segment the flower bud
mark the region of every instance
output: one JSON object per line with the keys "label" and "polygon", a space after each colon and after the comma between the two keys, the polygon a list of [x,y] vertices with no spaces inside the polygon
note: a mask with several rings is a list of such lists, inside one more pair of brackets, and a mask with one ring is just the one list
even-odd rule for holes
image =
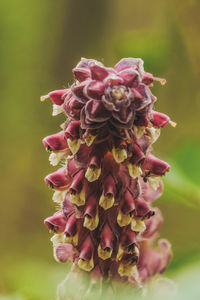
{"label": "flower bud", "polygon": [[109,74],[105,67],[101,66],[100,65],[95,63],[91,63],[89,67],[90,67],[91,73],[91,75],[92,79],[101,81],[101,80],[105,79],[105,76],[106,78]]}
{"label": "flower bud", "polygon": [[100,243],[98,247],[98,255],[101,259],[105,260],[110,258],[112,254],[113,248],[113,235],[111,230],[108,224],[106,224],[103,229],[101,233],[100,238],[101,239]]}
{"label": "flower bud", "polygon": [[89,182],[92,182],[98,179],[101,173],[101,157],[99,151],[98,152],[93,154],[88,165],[88,167],[86,171],[85,176]]}
{"label": "flower bud", "polygon": [[76,67],[77,68],[75,68],[72,70],[76,79],[80,82],[84,81],[90,77],[90,71],[89,69]]}
{"label": "flower bud", "polygon": [[80,121],[71,121],[68,125],[65,131],[65,136],[67,140],[68,144],[69,147],[72,153],[72,154],[76,154],[78,151],[80,147],[81,143],[81,141],[79,137],[80,123]]}
{"label": "flower bud", "polygon": [[153,213],[153,212],[150,208],[150,207],[149,203],[145,201],[140,197],[139,197],[135,199],[135,207],[136,205],[135,212],[135,216],[138,217],[144,218],[147,217],[151,216]]}
{"label": "flower bud", "polygon": [[65,135],[63,131],[62,131],[55,134],[45,137],[42,142],[48,151],[61,151],[67,148],[68,148],[67,140],[65,139]]}
{"label": "flower bud", "polygon": [[47,185],[54,189],[66,189],[70,181],[69,177],[67,176],[65,167],[63,167],[45,177],[45,181]]}
{"label": "flower bud", "polygon": [[61,211],[58,212],[53,215],[54,216],[49,217],[44,220],[44,224],[48,227],[49,230],[54,232],[56,233],[63,232],[65,228],[67,220],[63,214],[63,212]]}
{"label": "flower bud", "polygon": [[113,205],[114,204],[116,191],[115,182],[112,176],[110,175],[106,177],[103,183],[103,192],[101,196],[99,201],[99,205],[105,209],[103,210],[106,210],[112,207]]}
{"label": "flower bud", "polygon": [[170,118],[165,114],[155,111],[152,111],[152,117],[151,122],[154,126],[163,128],[164,127],[170,122]]}
{"label": "flower bud", "polygon": [[69,243],[73,244],[75,246],[79,245],[78,244],[78,238],[77,223],[76,225],[77,221],[76,216],[73,214],[72,214],[67,221],[66,227],[65,228],[65,232],[64,232],[66,236],[66,242]]}
{"label": "flower bud", "polygon": [[87,201],[85,210],[84,215],[84,221],[83,226],[87,228],[91,231],[92,231],[97,228],[97,227],[99,223],[98,209],[95,195],[91,195]]}
{"label": "flower bud", "polygon": [[41,96],[41,100],[42,102],[46,100],[48,98],[50,98],[54,104],[58,105],[62,105],[64,102],[64,100],[67,95],[69,91],[69,89],[63,89],[59,90],[56,90],[49,93],[47,94],[49,95]]}
{"label": "flower bud", "polygon": [[99,99],[101,99],[102,96],[105,88],[105,86],[102,82],[98,81],[94,81],[96,80],[92,81],[85,87],[84,92],[88,98]]}
{"label": "flower bud", "polygon": [[79,267],[84,270],[88,272],[90,272],[94,267],[94,263],[93,256],[94,248],[90,235],[88,235],[88,236],[83,243],[81,247],[78,264]]}
{"label": "flower bud", "polygon": [[76,173],[74,177],[71,185],[70,188],[71,199],[72,203],[73,203],[79,206],[85,204],[85,188],[83,186],[84,174],[84,170],[82,169]]}
{"label": "flower bud", "polygon": [[169,171],[170,167],[170,165],[164,161],[161,160],[154,156],[150,154],[144,161],[141,166],[143,170],[151,172],[152,174],[160,176],[165,174],[165,173]]}

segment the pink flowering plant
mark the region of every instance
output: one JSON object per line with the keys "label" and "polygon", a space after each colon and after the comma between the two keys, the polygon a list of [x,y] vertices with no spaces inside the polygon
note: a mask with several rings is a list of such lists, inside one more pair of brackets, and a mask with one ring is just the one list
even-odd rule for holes
{"label": "pink flowering plant", "polygon": [[155,80],[165,85],[165,80],[144,71],[143,62],[140,58],[125,58],[119,61],[113,68],[105,67],[102,63],[95,60],[83,58],[73,70],[75,81],[70,88],[52,91],[48,95],[40,97],[42,101],[49,97],[53,103],[53,116],[62,113],[66,116],[66,120],[61,126],[62,130],[43,139],[44,146],[51,153],[49,159],[52,166],[61,165],[58,170],[46,176],[45,181],[48,186],[54,190],[53,200],[60,209],[53,215],[45,219],[44,223],[53,235],[51,239],[53,246],[55,259],[60,262],[65,263],[70,259],[73,263],[71,274],[82,274],[79,269],[89,273],[91,277],[91,282],[114,281],[121,281],[140,287],[156,274],[160,274],[164,272],[172,256],[171,247],[168,241],[164,239],[158,239],[158,231],[163,222],[163,218],[159,209],[151,204],[162,195],[162,177],[170,170],[170,165],[164,161],[154,156],[152,146],[160,134],[160,129],[164,127],[169,123],[175,126],[168,116],[152,109],[157,98],[150,92]]}

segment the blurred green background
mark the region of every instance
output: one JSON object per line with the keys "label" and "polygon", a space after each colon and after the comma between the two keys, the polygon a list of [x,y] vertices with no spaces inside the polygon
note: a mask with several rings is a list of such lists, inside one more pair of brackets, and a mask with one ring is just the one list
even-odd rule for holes
{"label": "blurred green background", "polygon": [[157,83],[152,92],[159,98],[155,108],[167,114],[179,125],[174,129],[169,126],[163,130],[160,138],[155,147],[155,152],[171,163],[172,169],[165,179],[165,193],[156,204],[162,209],[165,219],[161,234],[172,242],[174,254],[173,260],[166,274],[171,278],[175,278],[200,260],[200,228],[199,224],[200,212],[200,123],[200,68],[200,40],[199,36],[200,24],[200,0],[153,0],[149,1],[121,0],[16,0],[0,0],[0,6],[0,75],[1,153],[1,199],[0,220],[1,224],[0,257],[0,299],[24,299],[39,300],[54,299],[57,283],[62,280],[67,272],[66,266],[54,262],[49,235],[43,224],[43,219],[54,212],[54,206],[51,200],[52,192],[48,190],[43,181],[44,176],[54,169],[48,165],[48,157],[41,142],[42,138],[59,130],[59,125],[63,120],[63,116],[51,117],[51,102],[43,104],[39,101],[39,96],[55,89],[62,88],[73,82],[71,70],[82,57],[95,58],[102,61],[108,66],[112,66],[123,57],[141,57],[145,62],[145,69],[157,76],[167,78],[167,85],[162,87]]}

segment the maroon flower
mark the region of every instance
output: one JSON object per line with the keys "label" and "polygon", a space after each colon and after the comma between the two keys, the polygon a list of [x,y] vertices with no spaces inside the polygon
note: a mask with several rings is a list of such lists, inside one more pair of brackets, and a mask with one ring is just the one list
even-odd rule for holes
{"label": "maroon flower", "polygon": [[46,184],[56,190],[52,199],[59,204],[60,211],[45,220],[45,225],[56,234],[52,238],[55,259],[61,262],[73,261],[74,265],[87,272],[91,272],[92,283],[100,282],[100,277],[121,279],[140,286],[150,277],[165,270],[171,257],[171,251],[169,243],[164,240],[159,241],[159,250],[152,247],[158,236],[158,231],[163,221],[162,215],[158,208],[152,207],[152,202],[162,195],[162,183],[161,178],[170,168],[169,164],[153,155],[152,145],[159,136],[160,129],[169,123],[175,126],[168,116],[153,110],[154,102],[158,99],[150,92],[154,82],[158,81],[164,84],[165,80],[154,76],[150,73],[144,72],[143,61],[138,58],[124,58],[111,69],[96,60],[83,58],[73,70],[75,81],[69,89],[53,91],[43,98],[50,97],[55,107],[59,105],[61,110],[67,117],[66,122],[61,126],[62,131],[44,138],[43,143],[47,150],[52,151],[50,161],[55,166],[60,160],[63,167],[45,177]]}

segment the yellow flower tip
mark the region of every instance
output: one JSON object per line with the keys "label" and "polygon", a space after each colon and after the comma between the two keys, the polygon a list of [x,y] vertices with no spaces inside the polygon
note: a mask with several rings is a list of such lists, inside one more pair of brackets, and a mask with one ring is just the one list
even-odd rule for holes
{"label": "yellow flower tip", "polygon": [[68,138],[67,141],[69,148],[74,156],[78,151],[79,149],[81,144],[81,140],[79,139],[74,139]]}
{"label": "yellow flower tip", "polygon": [[86,179],[90,182],[92,182],[98,179],[101,173],[101,168],[97,168],[93,166],[92,167],[88,167],[86,172],[85,175]]}
{"label": "yellow flower tip", "polygon": [[85,216],[83,226],[87,228],[91,231],[92,231],[97,228],[97,227],[99,223],[99,221],[98,212],[95,217],[96,218],[93,218],[88,215]]}
{"label": "yellow flower tip", "polygon": [[43,102],[50,97],[48,96],[50,95],[44,95],[40,97],[40,101]]}
{"label": "yellow flower tip", "polygon": [[123,214],[121,210],[119,210],[117,218],[117,222],[120,227],[123,227],[129,225],[132,219],[132,215],[131,214],[125,215],[127,214]]}
{"label": "yellow flower tip", "polygon": [[97,136],[94,136],[90,134],[88,134],[88,135],[84,137],[84,140],[86,144],[88,147],[91,146],[96,137]]}
{"label": "yellow flower tip", "polygon": [[136,138],[140,138],[144,135],[146,128],[145,126],[138,126],[134,125],[133,128],[134,132],[136,136]]}
{"label": "yellow flower tip", "polygon": [[152,189],[156,191],[159,187],[161,182],[161,180],[160,176],[151,176],[147,178],[147,180],[149,184],[149,185]]}
{"label": "yellow flower tip", "polygon": [[134,179],[142,175],[142,170],[139,166],[131,164],[130,162],[127,166],[128,167],[129,175]]}
{"label": "yellow flower tip", "polygon": [[139,218],[133,218],[131,222],[131,230],[137,232],[141,232],[145,231],[146,227],[145,223],[144,222],[144,221]]}
{"label": "yellow flower tip", "polygon": [[81,259],[78,260],[78,264],[79,268],[85,271],[90,272],[94,267],[94,262],[93,257],[88,261]]}
{"label": "yellow flower tip", "polygon": [[128,276],[128,278],[131,274],[136,263],[137,262],[128,261],[124,261],[126,262],[121,262],[119,266],[118,271],[119,275],[123,277],[124,276]]}
{"label": "yellow flower tip", "polygon": [[73,240],[72,236],[68,235],[67,234],[65,239],[66,243],[73,244]]}
{"label": "yellow flower tip", "polygon": [[76,247],[78,245],[79,235],[77,230],[77,233],[73,236],[72,240],[72,244]]}
{"label": "yellow flower tip", "polygon": [[112,207],[114,203],[115,200],[113,195],[112,194],[108,194],[105,196],[103,192],[102,194],[99,201],[99,205],[105,210],[106,210]]}
{"label": "yellow flower tip", "polygon": [[112,254],[112,251],[114,251],[110,248],[108,248],[102,249],[100,244],[99,243],[98,250],[98,255],[101,259],[105,260],[110,258]]}
{"label": "yellow flower tip", "polygon": [[122,259],[124,252],[124,250],[122,246],[120,244],[119,246],[117,255],[116,259],[117,257],[117,261],[120,261]]}
{"label": "yellow flower tip", "polygon": [[174,129],[177,125],[177,123],[170,120],[169,123]]}
{"label": "yellow flower tip", "polygon": [[165,85],[167,81],[165,80],[167,79],[161,79],[160,81],[161,85]]}
{"label": "yellow flower tip", "polygon": [[123,148],[123,149],[113,147],[112,152],[114,158],[117,163],[122,163],[126,158],[127,160],[127,153],[126,149]]}
{"label": "yellow flower tip", "polygon": [[70,195],[72,203],[78,206],[81,206],[85,204],[85,191],[83,191],[83,188],[80,194],[77,194],[75,190],[71,190],[71,194]]}

